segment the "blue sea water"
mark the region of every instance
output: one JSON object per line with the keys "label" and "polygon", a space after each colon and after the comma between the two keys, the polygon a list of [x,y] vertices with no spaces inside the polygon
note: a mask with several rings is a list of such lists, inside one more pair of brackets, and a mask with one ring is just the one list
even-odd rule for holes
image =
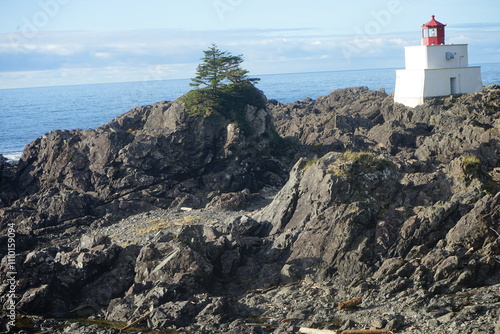
{"label": "blue sea water", "polygon": [[[24,88],[0,90],[0,153],[10,159],[18,159],[25,145],[43,134],[56,129],[82,129],[95,128],[136,106],[145,105],[165,100],[174,100],[190,90],[189,79],[135,82],[68,86]],[[395,69],[373,69],[369,70],[358,70],[266,75],[258,76],[261,80],[256,86],[263,91],[269,99],[275,99],[283,103],[294,102],[308,97],[313,99],[328,94],[335,89],[359,86],[367,86],[371,89],[377,90],[383,88],[389,93],[393,92],[395,83]],[[482,65],[483,85],[500,84],[500,63]]]}

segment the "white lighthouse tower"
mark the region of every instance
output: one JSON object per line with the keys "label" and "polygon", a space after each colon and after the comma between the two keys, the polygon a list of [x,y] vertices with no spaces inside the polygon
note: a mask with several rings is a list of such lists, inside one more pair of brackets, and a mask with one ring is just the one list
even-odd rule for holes
{"label": "white lighthouse tower", "polygon": [[468,44],[445,44],[445,25],[435,20],[432,14],[432,20],[422,26],[422,45],[405,47],[405,70],[396,70],[396,83],[394,101],[410,107],[414,107],[423,103],[425,98],[476,92],[482,89],[481,67],[468,67]]}

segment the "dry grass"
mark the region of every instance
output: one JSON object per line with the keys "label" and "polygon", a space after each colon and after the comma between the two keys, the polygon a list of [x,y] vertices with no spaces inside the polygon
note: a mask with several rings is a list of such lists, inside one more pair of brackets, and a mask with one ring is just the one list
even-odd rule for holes
{"label": "dry grass", "polygon": [[157,219],[150,220],[146,222],[147,226],[137,229],[136,234],[139,235],[153,234],[163,230],[171,228],[176,226],[180,226],[194,224],[198,223],[206,219],[202,216],[187,216],[182,218],[174,220],[168,220],[159,218]]}
{"label": "dry grass", "polygon": [[339,177],[350,177],[354,175],[361,174],[372,173],[377,171],[381,171],[392,166],[389,160],[377,157],[376,155],[370,152],[356,152],[348,150],[343,155],[330,165],[329,170]]}

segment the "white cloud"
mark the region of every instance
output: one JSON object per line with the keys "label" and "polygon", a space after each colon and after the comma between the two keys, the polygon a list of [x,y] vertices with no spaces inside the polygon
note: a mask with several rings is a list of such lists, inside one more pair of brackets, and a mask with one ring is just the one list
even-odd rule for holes
{"label": "white cloud", "polygon": [[109,59],[113,57],[113,54],[109,52],[92,52],[93,56],[97,58]]}
{"label": "white cloud", "polygon": [[[179,30],[154,30],[107,32],[40,32],[36,37],[12,46],[8,34],[0,34],[0,78],[4,86],[42,85],[141,80],[152,71],[152,77],[162,79],[191,77],[205,49],[212,43],[235,54],[243,54],[246,68],[257,74],[304,71],[336,70],[350,68],[369,68],[374,66],[393,67],[404,63],[404,46],[420,44],[419,32],[363,35],[355,34],[336,34],[334,30],[304,29],[283,29],[265,30],[256,29],[252,30],[199,31]],[[449,33],[448,41],[456,43],[474,42],[474,50],[497,49],[500,43],[497,32],[491,31],[482,34],[480,39],[475,31],[455,29]],[[481,58],[481,62],[499,58],[493,51],[487,51]],[[84,75],[75,75],[81,71]]]}
{"label": "white cloud", "polygon": [[195,64],[162,64],[151,66],[110,66],[98,68],[88,67],[71,67],[52,70],[25,71],[9,72],[0,72],[0,89],[24,87],[47,86],[82,84],[90,84],[106,82],[110,82],[149,81],[179,79],[191,77],[194,75]]}

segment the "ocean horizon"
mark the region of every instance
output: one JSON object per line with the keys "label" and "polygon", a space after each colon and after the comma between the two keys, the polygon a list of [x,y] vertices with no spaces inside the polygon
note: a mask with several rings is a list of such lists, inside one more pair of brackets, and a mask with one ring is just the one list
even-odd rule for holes
{"label": "ocean horizon", "polygon": [[[193,88],[189,86],[191,79],[174,79],[170,80],[125,82],[58,86],[0,89],[0,154],[11,160],[18,160],[25,146],[38,137],[53,130],[92,129],[104,124],[134,107],[158,102],[175,100]],[[380,69],[369,69],[254,75],[261,79],[256,86],[270,99],[274,99],[282,103],[290,103],[307,98],[316,99],[320,96],[328,95],[332,90],[360,86],[365,86],[373,90],[385,89],[388,94],[393,92],[396,78],[395,71],[401,68],[382,68]],[[475,64],[482,67],[483,85],[500,84],[500,63]]]}

